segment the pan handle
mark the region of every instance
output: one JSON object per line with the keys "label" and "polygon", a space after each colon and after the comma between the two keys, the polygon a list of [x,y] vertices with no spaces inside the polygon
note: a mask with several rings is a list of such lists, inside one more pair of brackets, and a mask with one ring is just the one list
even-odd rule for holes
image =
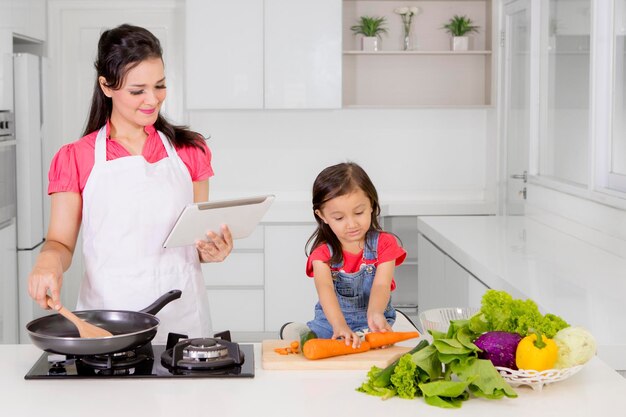
{"label": "pan handle", "polygon": [[149,306],[139,311],[141,312],[150,314],[155,315],[165,306],[171,302],[181,297],[183,291],[177,290],[171,290],[160,297],[153,303]]}

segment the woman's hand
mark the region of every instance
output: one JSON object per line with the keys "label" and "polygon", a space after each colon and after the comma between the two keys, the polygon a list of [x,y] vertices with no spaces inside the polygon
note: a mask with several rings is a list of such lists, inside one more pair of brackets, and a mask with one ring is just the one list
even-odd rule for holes
{"label": "woman's hand", "polygon": [[392,329],[383,313],[368,313],[368,327],[371,332],[382,332],[391,331]]}
{"label": "woman's hand", "polygon": [[54,252],[50,252],[42,251],[39,256],[35,265],[29,276],[28,283],[28,290],[30,297],[34,299],[43,309],[50,309],[47,302],[46,297],[49,293],[55,308],[57,309],[61,307],[60,296],[60,290],[62,285],[63,275],[63,270],[61,262]]}
{"label": "woman's hand", "polygon": [[212,231],[207,232],[207,240],[203,240],[196,242],[196,247],[198,251],[200,262],[204,263],[215,262],[222,262],[231,253],[233,246],[233,242],[231,233],[229,229],[226,225],[221,226],[222,237]]}
{"label": "woman's hand", "polygon": [[333,328],[333,334],[331,338],[332,339],[344,338],[346,345],[352,345],[353,348],[358,348],[361,344],[361,340],[359,336],[354,332],[350,328],[347,324]]}

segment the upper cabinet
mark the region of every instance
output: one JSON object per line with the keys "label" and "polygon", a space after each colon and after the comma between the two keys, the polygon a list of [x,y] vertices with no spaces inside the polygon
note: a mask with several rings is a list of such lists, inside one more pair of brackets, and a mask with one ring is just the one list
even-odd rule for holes
{"label": "upper cabinet", "polygon": [[0,3],[0,28],[5,29],[9,29],[13,34],[35,40],[42,41],[46,41],[46,0],[2,0]]}
{"label": "upper cabinet", "polygon": [[188,109],[310,109],[341,108],[341,0],[320,0],[313,2],[301,0],[244,0],[234,3],[228,0],[186,0],[186,73],[187,77],[186,102]]}
{"label": "upper cabinet", "polygon": [[[343,6],[343,107],[407,107],[430,106],[489,106],[492,102],[492,0],[460,1],[439,0],[435,1],[345,0]],[[351,29],[362,16],[384,17],[387,31],[380,36],[380,44],[377,51],[362,51],[360,35],[355,36]],[[466,51],[452,50],[451,35],[442,28],[454,15],[467,16],[478,28],[478,32],[468,34],[469,47]],[[412,17],[409,27],[409,47],[405,49],[405,25],[402,18],[395,10],[401,7],[417,7],[420,11]]]}
{"label": "upper cabinet", "polygon": [[[492,106],[492,71],[494,60],[492,56],[492,0],[471,0],[403,1],[387,0],[244,0],[234,3],[228,0],[186,0],[186,103],[188,109],[325,109],[361,107]],[[387,32],[381,35],[381,45],[378,51],[362,51],[361,35],[355,36],[351,29],[362,16],[384,17]],[[469,48],[465,51],[451,51],[451,36],[441,27],[456,15],[469,17],[479,30],[469,35]],[[400,7],[417,7],[421,10],[412,18],[409,50],[404,50],[404,26],[401,16],[393,11]]]}

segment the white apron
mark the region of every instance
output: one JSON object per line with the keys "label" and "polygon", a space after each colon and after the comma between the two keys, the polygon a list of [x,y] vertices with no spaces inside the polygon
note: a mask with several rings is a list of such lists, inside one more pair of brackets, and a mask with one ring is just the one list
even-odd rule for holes
{"label": "white apron", "polygon": [[166,305],[156,316],[161,320],[153,343],[165,344],[169,332],[183,333],[191,337],[211,336],[211,325],[208,301],[196,248],[192,246],[163,249],[162,244],[184,206],[193,201],[193,185],[188,170],[167,138],[159,131],[159,135],[169,156],[151,165],[142,155],[106,160],[106,126],[100,129],[95,142],[95,163],[83,192],[82,230],[85,276],[81,284],[77,309],[114,309],[138,311],[148,306],[162,295],[175,288],[182,291],[182,297]]}

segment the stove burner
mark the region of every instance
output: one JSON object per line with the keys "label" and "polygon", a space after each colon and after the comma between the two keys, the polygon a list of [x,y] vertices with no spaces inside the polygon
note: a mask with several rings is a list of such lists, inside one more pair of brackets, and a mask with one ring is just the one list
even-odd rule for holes
{"label": "stove burner", "polygon": [[222,358],[228,356],[228,349],[226,345],[221,344],[215,339],[206,338],[204,339],[193,339],[190,344],[183,349],[183,358],[186,360],[197,360],[201,361],[211,360],[217,358]]}
{"label": "stove burner", "polygon": [[171,348],[165,350],[161,356],[161,363],[171,372],[177,372],[217,370],[227,368],[240,367],[244,360],[243,352],[240,351],[238,344],[223,339],[203,338],[196,339],[186,339],[177,343]]}
{"label": "stove burner", "polygon": [[148,344],[136,350],[100,355],[78,356],[74,357],[75,367],[82,373],[88,373],[104,375],[131,375],[135,373],[137,369],[151,369],[154,360],[152,350]]}

